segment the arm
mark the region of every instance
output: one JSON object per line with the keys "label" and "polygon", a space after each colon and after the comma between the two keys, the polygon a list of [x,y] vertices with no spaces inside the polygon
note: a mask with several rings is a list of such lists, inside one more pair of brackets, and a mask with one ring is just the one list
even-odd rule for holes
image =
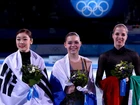
{"label": "arm", "polygon": [[140,58],[138,54],[136,53],[134,57],[133,62],[134,68],[136,75],[140,75]]}
{"label": "arm", "polygon": [[105,67],[106,59],[105,55],[103,54],[104,55],[100,55],[98,61],[98,66],[96,76],[96,82],[95,82],[97,87],[100,87],[100,83],[99,83],[102,79]]}

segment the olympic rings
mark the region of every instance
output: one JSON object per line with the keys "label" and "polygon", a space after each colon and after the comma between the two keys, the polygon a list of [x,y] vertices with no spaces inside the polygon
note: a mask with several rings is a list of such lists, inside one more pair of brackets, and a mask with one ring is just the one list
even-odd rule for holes
{"label": "olympic rings", "polygon": [[80,1],[76,3],[76,9],[80,12],[83,14],[81,15],[88,16],[94,15],[98,17],[100,16],[109,9],[109,5],[108,2],[104,1],[101,1],[97,3],[95,0],[92,0],[86,3],[85,1]]}

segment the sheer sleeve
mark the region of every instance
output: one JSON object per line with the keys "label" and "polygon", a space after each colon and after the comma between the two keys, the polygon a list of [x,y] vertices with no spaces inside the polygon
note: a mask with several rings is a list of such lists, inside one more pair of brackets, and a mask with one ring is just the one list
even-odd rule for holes
{"label": "sheer sleeve", "polygon": [[97,87],[100,87],[100,84],[99,83],[102,79],[105,68],[106,60],[106,56],[107,55],[103,54],[99,56],[98,62],[98,66],[96,76],[96,82],[95,82]]}

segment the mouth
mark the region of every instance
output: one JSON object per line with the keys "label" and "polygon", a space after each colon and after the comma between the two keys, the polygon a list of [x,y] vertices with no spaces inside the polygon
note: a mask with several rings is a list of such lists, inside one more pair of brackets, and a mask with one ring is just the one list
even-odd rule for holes
{"label": "mouth", "polygon": [[117,40],[118,43],[121,43],[123,41],[121,40]]}
{"label": "mouth", "polygon": [[74,48],[72,49],[70,50],[73,51],[78,50]]}
{"label": "mouth", "polygon": [[19,48],[24,48],[26,46],[19,46]]}

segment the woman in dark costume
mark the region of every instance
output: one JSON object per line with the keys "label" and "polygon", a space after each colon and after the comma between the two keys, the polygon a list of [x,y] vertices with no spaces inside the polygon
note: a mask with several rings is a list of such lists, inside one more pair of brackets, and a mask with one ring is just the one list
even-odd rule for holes
{"label": "woman in dark costume", "polygon": [[[128,35],[127,36],[128,32],[128,31],[127,27],[123,24],[118,24],[114,27],[112,36],[114,43],[114,48],[100,55],[98,61],[98,67],[96,77],[96,85],[104,91],[102,92],[106,92],[102,89],[103,82],[102,82],[103,80],[102,79],[104,71],[105,71],[106,78],[112,76],[111,71],[112,70],[114,69],[116,64],[120,63],[120,61],[125,61],[132,62],[132,63],[134,66],[135,73],[136,75],[140,75],[140,59],[138,53],[129,49],[128,50],[125,46],[125,43],[127,39]],[[129,92],[127,91],[125,96],[121,96],[120,99],[119,104],[117,105],[128,105],[128,100]],[[108,97],[104,97],[104,94],[103,96],[105,105],[109,105],[107,101],[108,100],[110,100],[106,98]],[[126,78],[127,84],[129,84],[129,77]],[[127,85],[128,89],[126,90],[129,90],[129,85]],[[110,83],[108,84],[111,84],[111,80],[109,81]]]}

